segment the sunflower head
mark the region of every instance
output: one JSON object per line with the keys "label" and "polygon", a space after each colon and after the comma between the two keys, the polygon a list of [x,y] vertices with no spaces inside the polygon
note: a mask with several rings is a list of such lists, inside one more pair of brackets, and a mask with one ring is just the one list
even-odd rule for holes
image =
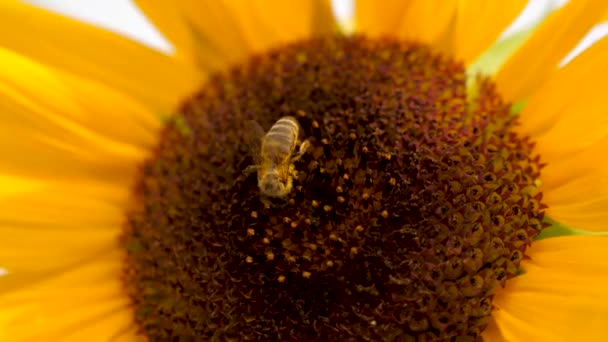
{"label": "sunflower head", "polygon": [[[216,334],[254,338],[288,335],[295,329],[306,335],[359,336],[377,340],[400,336],[435,338],[455,336],[477,337],[486,325],[492,308],[491,298],[496,288],[518,273],[525,249],[542,227],[542,207],[534,183],[539,176],[539,166],[529,142],[512,131],[516,120],[488,80],[479,80],[479,96],[467,101],[466,79],[462,65],[415,44],[357,37],[314,39],[292,44],[252,58],[246,65],[217,76],[183,106],[181,119],[188,127],[187,135],[175,125],[168,125],[153,159],[145,164],[137,193],[144,208],[131,214],[125,243],[142,247],[129,253],[129,290],[136,301],[139,320],[152,336],[166,337],[157,327],[174,326],[174,336],[209,336]],[[247,145],[247,120],[256,120],[266,128],[285,115],[295,115],[301,127],[301,134],[312,146],[295,165],[297,172],[292,190],[285,199],[262,200],[256,177],[243,171],[254,162]]]}
{"label": "sunflower head", "polygon": [[[540,27],[506,39],[498,37],[528,1],[356,1],[355,35],[338,34],[327,0],[261,1],[134,1],[174,45],[171,55],[150,49],[119,35],[15,1],[0,2],[0,26],[15,28],[0,31],[0,138],[5,149],[0,160],[0,267],[0,340],[14,341],[293,341],[606,341],[608,309],[606,238],[588,231],[603,231],[608,220],[608,164],[604,156],[608,143],[604,89],[608,39],[602,40],[574,58],[559,62],[592,25],[606,18],[606,0],[572,1],[546,18]],[[260,166],[269,159],[251,144],[251,124],[269,133],[284,116],[298,121],[300,144],[277,172],[286,186],[279,197],[268,197]]]}

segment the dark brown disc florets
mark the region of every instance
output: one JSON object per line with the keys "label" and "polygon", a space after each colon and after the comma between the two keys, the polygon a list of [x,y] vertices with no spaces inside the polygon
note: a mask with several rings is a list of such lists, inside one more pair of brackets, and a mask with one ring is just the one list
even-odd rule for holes
{"label": "dark brown disc florets", "polygon": [[[478,80],[478,97],[467,99],[466,76],[462,65],[431,52],[426,46],[384,40],[339,37],[299,42],[252,58],[245,65],[213,78],[204,89],[184,104],[181,115],[169,122],[151,159],[144,164],[135,194],[140,207],[130,213],[123,240],[129,254],[124,278],[135,305],[137,325],[153,340],[211,340],[308,341],[385,340],[389,341],[448,340],[476,341],[490,319],[493,291],[520,272],[519,266],[527,247],[542,228],[543,208],[534,183],[539,178],[539,161],[532,153],[532,143],[512,131],[516,121],[490,81]],[[277,119],[289,115],[297,118],[302,128],[301,134],[312,146],[295,165],[297,171],[292,192],[283,200],[262,201],[255,175],[242,172],[254,162],[247,145],[247,120],[256,120],[267,130]]]}

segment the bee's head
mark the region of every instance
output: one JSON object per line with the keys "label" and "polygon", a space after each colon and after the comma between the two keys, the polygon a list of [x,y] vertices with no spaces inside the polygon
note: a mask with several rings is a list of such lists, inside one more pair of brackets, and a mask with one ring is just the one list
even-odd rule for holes
{"label": "bee's head", "polygon": [[286,180],[285,177],[281,177],[278,172],[268,172],[260,179],[258,183],[260,190],[265,196],[274,197],[283,197],[287,195],[291,190],[292,186],[292,178],[288,176]]}

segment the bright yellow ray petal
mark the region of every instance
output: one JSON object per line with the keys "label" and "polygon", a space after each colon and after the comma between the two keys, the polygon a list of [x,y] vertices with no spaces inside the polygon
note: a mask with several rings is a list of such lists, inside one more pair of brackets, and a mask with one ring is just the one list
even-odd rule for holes
{"label": "bright yellow ray petal", "polygon": [[608,313],[608,237],[569,236],[547,239],[535,242],[528,251],[530,258],[522,263],[526,273],[508,282],[505,289],[499,291],[494,299],[495,309],[492,315],[502,334],[510,341],[553,341],[557,342],[582,341],[608,341],[608,331],[606,327]]}
{"label": "bright yellow ray petal", "polygon": [[86,230],[100,229],[108,225],[113,231],[122,221],[122,214],[126,200],[130,195],[130,188],[120,185],[112,185],[90,182],[83,184],[76,182],[39,185],[34,189],[3,197],[0,201],[0,225],[17,224],[24,228],[59,228],[70,229],[74,231],[83,230],[83,225],[87,225]]}
{"label": "bright yellow ray petal", "polygon": [[558,71],[534,93],[520,114],[522,133],[530,135],[536,143],[536,150],[547,165],[541,175],[544,198],[549,207],[547,213],[551,218],[561,223],[584,230],[608,231],[608,159],[605,152],[608,147],[608,99],[605,95],[605,75],[608,71],[608,39],[603,39]]}
{"label": "bright yellow ray petal", "polygon": [[41,188],[46,183],[22,177],[4,175],[0,173],[0,201],[5,199],[5,198],[28,192],[34,191]]}
{"label": "bright yellow ray petal", "polygon": [[[81,266],[56,275],[43,281],[32,283],[25,283],[17,290],[0,293],[0,305],[3,309],[0,313],[0,341],[110,341],[114,338],[134,338],[134,328],[133,315],[128,298],[124,293],[120,279],[122,254],[115,249],[108,253]],[[0,278],[0,289],[4,279]]]}
{"label": "bright yellow ray petal", "polygon": [[[23,106],[27,105],[34,111],[41,107],[52,111],[89,130],[93,130],[102,135],[113,140],[147,147],[152,142],[156,132],[160,126],[160,118],[145,107],[124,95],[100,84],[49,68],[14,53],[8,50],[0,49],[0,91],[7,100],[20,101]],[[12,118],[11,122],[26,120],[21,117],[17,119],[9,113],[1,113],[2,116]],[[34,124],[43,125],[45,129],[51,129],[48,123],[35,122],[28,120],[28,124]]]}
{"label": "bright yellow ray petal", "polygon": [[548,204],[547,214],[550,218],[563,224],[583,230],[598,231],[608,231],[608,180],[608,161],[605,154],[608,149],[608,136],[600,142],[589,147],[585,151],[549,164],[542,172],[541,177],[543,183],[541,188],[544,194],[544,201]]}
{"label": "bright yellow ray petal", "polygon": [[151,145],[155,143],[156,134],[161,124],[160,119],[139,103],[103,85],[51,69],[0,47],[0,136],[0,151],[3,156],[0,163],[3,173],[47,179],[52,178],[96,177],[111,180],[122,179],[131,172],[136,161],[141,160]]}
{"label": "bright yellow ray petal", "polygon": [[[277,45],[319,34],[328,34],[336,32],[337,26],[331,12],[329,0],[313,0],[279,1],[257,0],[243,2],[182,0],[174,1],[170,6],[166,1],[156,0],[138,0],[137,3],[170,39],[177,42],[178,47],[184,46],[183,51],[192,51],[200,68],[204,70],[216,70],[241,61],[252,53],[256,53]],[[189,41],[185,38],[184,34],[189,34]]]}
{"label": "bright yellow ray petal", "polygon": [[156,0],[134,0],[137,5],[162,33],[174,46],[176,58],[183,60],[186,62],[195,64],[195,56],[193,44],[193,39],[190,28],[185,18],[181,13],[178,7],[172,1]]}
{"label": "bright yellow ray petal", "polygon": [[533,93],[520,115],[522,132],[532,137],[537,144],[537,150],[546,162],[559,161],[572,154],[579,152],[596,143],[608,135],[608,118],[607,113],[608,99],[605,95],[605,76],[608,72],[608,40],[606,37],[584,52],[560,70],[537,90]]}
{"label": "bright yellow ray petal", "polygon": [[89,184],[69,183],[48,185],[34,191],[26,192],[1,199],[0,202],[0,264],[11,272],[43,272],[68,266],[109,249],[116,245],[124,219],[124,213],[130,189],[128,186],[110,186],[103,184]]}
{"label": "bright yellow ray petal", "polygon": [[454,39],[452,47],[454,55],[458,58],[464,60],[466,64],[471,63],[495,41],[501,33],[519,14],[528,2],[527,0],[514,0],[502,2],[497,1],[477,0],[460,0],[458,4],[454,34]]}
{"label": "bright yellow ray petal", "polygon": [[302,0],[286,2],[279,0],[255,0],[241,4],[231,1],[227,1],[237,19],[242,26],[249,42],[256,47],[255,51],[260,51],[278,43],[284,43],[316,35],[324,35],[336,33],[337,27],[332,14],[330,1],[322,0]]}
{"label": "bright yellow ray petal", "polygon": [[[77,146],[57,138],[50,137],[36,131],[8,125],[0,127],[0,152],[3,156],[0,160],[0,167],[7,176],[15,175],[44,180],[82,181],[92,179],[120,184],[128,184],[138,162],[145,156],[145,151],[127,148],[128,154],[123,154]],[[87,139],[80,139],[84,144]]]}
{"label": "bright yellow ray petal", "polygon": [[587,32],[596,23],[605,15],[608,4],[605,0],[581,0],[577,1],[571,1],[561,9],[552,14],[545,20],[528,40],[503,66],[496,76],[497,85],[503,97],[510,101],[516,102],[527,98],[544,80],[555,72],[559,63],[565,56]]}
{"label": "bright yellow ray petal", "polygon": [[10,229],[5,226],[0,226],[0,230],[3,234],[0,256],[3,266],[10,272],[19,272],[25,269],[35,271],[46,270],[63,265],[73,264],[77,258],[100,253],[116,243],[117,233],[108,227],[101,229],[96,227],[92,229],[83,228],[79,231],[67,229],[39,229],[14,227]]}
{"label": "bright yellow ray petal", "polygon": [[437,46],[443,44],[442,35],[451,23],[456,11],[457,0],[405,0],[387,1],[361,0],[356,2],[355,17],[356,31],[372,36],[379,36],[386,35],[408,40],[413,40]]}
{"label": "bright yellow ray petal", "polygon": [[2,25],[0,32],[0,46],[16,51],[59,69],[86,78],[91,78],[124,92],[149,105],[156,110],[168,112],[173,110],[181,98],[198,86],[202,76],[195,70],[184,64],[180,64],[173,58],[117,35],[92,26],[14,1],[0,1],[0,21]]}
{"label": "bright yellow ray petal", "polygon": [[163,34],[173,45],[175,49],[175,57],[195,66],[204,72],[209,72],[219,69],[226,64],[226,61],[217,50],[213,48],[203,36],[197,35],[193,25],[185,14],[182,13],[182,9],[173,1],[134,0],[137,5]]}
{"label": "bright yellow ray petal", "polygon": [[496,324],[495,320],[491,320],[486,328],[482,333],[482,337],[484,342],[513,342],[515,341],[510,341],[505,339],[500,330]]}
{"label": "bright yellow ray petal", "polygon": [[355,23],[357,31],[371,36],[375,36],[391,34],[396,34],[399,28],[402,23],[401,19],[408,6],[408,1],[384,1],[360,0],[355,2]]}
{"label": "bright yellow ray petal", "polygon": [[[231,64],[239,62],[246,57],[251,48],[246,42],[238,22],[227,7],[224,1],[200,1],[178,0],[173,2],[179,11],[184,23],[191,32],[192,50],[196,58],[200,59],[200,68],[222,69]],[[154,2],[148,0],[145,7],[154,6]],[[144,2],[140,0],[140,5]]]}

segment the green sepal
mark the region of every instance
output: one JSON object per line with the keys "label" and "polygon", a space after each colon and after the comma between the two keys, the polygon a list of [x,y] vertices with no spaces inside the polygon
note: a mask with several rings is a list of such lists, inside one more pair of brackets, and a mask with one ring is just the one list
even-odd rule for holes
{"label": "green sepal", "polygon": [[546,222],[552,225],[542,230],[540,234],[536,238],[536,240],[541,240],[541,239],[572,235],[587,235],[604,236],[608,236],[608,232],[602,233],[595,232],[591,232],[568,226],[548,218],[545,218],[545,222]]}

